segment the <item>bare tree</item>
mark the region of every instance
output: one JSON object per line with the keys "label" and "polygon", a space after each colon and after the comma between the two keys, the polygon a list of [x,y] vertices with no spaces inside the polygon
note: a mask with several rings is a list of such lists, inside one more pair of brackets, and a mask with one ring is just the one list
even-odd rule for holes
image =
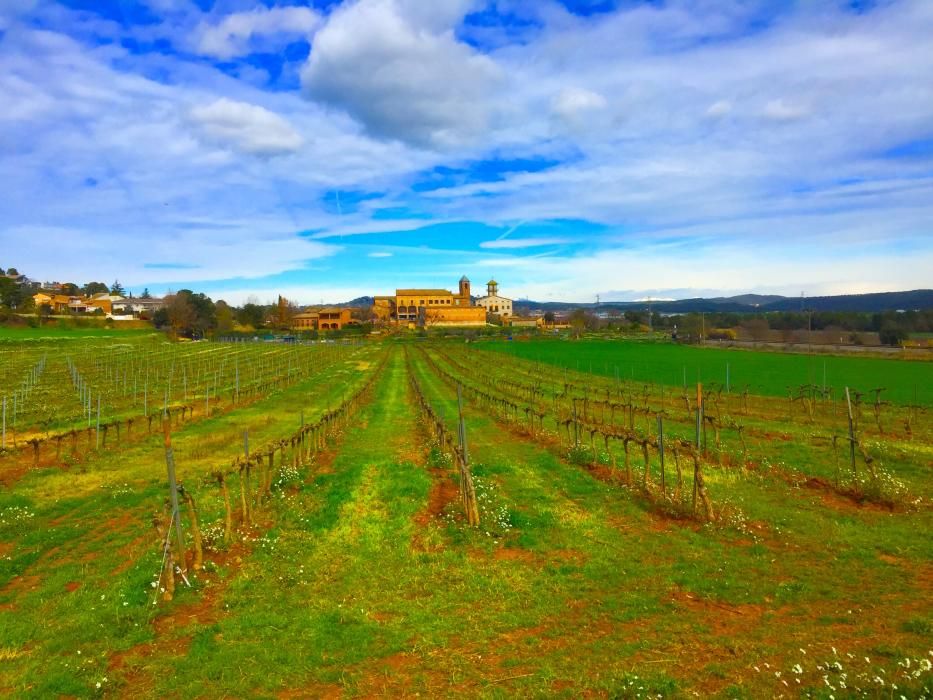
{"label": "bare tree", "polygon": [[173,337],[178,337],[180,332],[189,328],[193,325],[196,319],[196,311],[186,296],[187,295],[177,294],[165,297],[165,308]]}
{"label": "bare tree", "polygon": [[764,318],[752,318],[742,322],[742,327],[755,342],[764,342],[768,337],[770,327],[768,321]]}

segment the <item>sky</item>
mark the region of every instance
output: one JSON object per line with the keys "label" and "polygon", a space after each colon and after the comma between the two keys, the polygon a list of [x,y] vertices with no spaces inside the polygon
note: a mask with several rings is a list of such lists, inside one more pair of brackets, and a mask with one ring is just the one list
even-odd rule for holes
{"label": "sky", "polygon": [[493,276],[507,297],[584,302],[760,293],[810,296],[933,287],[933,2],[926,0],[362,0],[301,3],[216,0],[0,0],[0,264],[43,281],[118,281],[135,294],[188,288],[236,303],[273,300],[279,293],[300,304],[339,302],[407,287],[454,288],[464,273],[480,291]]}

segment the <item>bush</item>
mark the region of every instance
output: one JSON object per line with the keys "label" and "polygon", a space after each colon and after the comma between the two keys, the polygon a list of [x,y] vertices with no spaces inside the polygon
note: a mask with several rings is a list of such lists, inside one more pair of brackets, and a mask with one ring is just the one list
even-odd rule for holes
{"label": "bush", "polygon": [[707,338],[711,340],[725,340],[732,341],[736,340],[737,334],[733,329],[727,328],[718,328],[708,332]]}
{"label": "bush", "polygon": [[898,346],[908,339],[908,333],[903,329],[899,327],[891,325],[887,325],[880,330],[879,335],[880,342],[884,345],[894,346]]}

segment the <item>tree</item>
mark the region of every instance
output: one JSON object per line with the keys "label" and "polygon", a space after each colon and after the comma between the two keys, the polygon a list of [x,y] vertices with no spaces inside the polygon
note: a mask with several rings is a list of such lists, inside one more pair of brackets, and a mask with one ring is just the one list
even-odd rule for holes
{"label": "tree", "polygon": [[192,327],[196,320],[196,312],[189,300],[189,296],[180,292],[178,294],[167,296],[165,305],[163,310],[165,311],[164,318],[174,337],[181,335],[189,334]]}
{"label": "tree", "polygon": [[700,337],[703,323],[699,314],[691,313],[680,317],[678,326],[679,330],[679,340],[686,342],[696,343],[700,342]]}
{"label": "tree", "polygon": [[233,330],[234,320],[234,315],[233,310],[224,300],[218,300],[215,305],[217,325],[216,326],[218,332],[225,333]]}
{"label": "tree", "polygon": [[105,284],[101,282],[88,282],[82,289],[85,296],[92,296],[96,294],[105,293],[109,292],[109,287]]}
{"label": "tree", "polygon": [[555,321],[555,315],[553,311],[547,311],[544,315],[544,320],[545,324],[550,326],[554,325]]}
{"label": "tree", "polygon": [[40,326],[44,324],[52,314],[52,309],[51,305],[47,303],[42,303],[36,310],[36,314],[39,320]]}
{"label": "tree", "polygon": [[277,327],[284,330],[290,329],[295,315],[301,311],[296,304],[279,295],[277,304],[275,317]]}
{"label": "tree", "polygon": [[119,280],[115,280],[113,284],[110,288],[110,294],[117,296],[125,296],[126,293],[124,287],[120,284]]}
{"label": "tree", "polygon": [[[169,319],[173,328],[185,335],[191,337],[202,337],[210,330],[216,327],[217,322],[215,304],[211,299],[202,293],[195,293],[190,290],[183,289],[174,294],[175,300],[183,299],[186,304],[176,301],[179,314],[179,321],[185,321],[178,326],[172,320],[172,313],[169,314]],[[185,305],[191,309],[191,315],[184,309]]]}
{"label": "tree", "polygon": [[899,346],[909,337],[907,332],[899,326],[889,323],[882,327],[879,333],[880,342],[885,345],[894,346]]}
{"label": "tree", "polygon": [[77,296],[80,292],[80,288],[76,284],[68,282],[70,283],[63,283],[61,289],[61,294],[69,296]]}
{"label": "tree", "polygon": [[768,321],[764,318],[755,317],[747,320],[742,323],[742,327],[746,330],[752,339],[756,342],[761,342],[767,339],[770,328]]}
{"label": "tree", "polygon": [[598,327],[598,321],[595,317],[588,313],[582,308],[576,308],[570,315],[569,320],[572,331],[575,338],[579,338],[585,329],[590,328]]}
{"label": "tree", "polygon": [[7,275],[12,276],[18,276],[19,274],[17,269],[13,267],[9,267],[7,271]]}
{"label": "tree", "polygon": [[241,325],[253,327],[254,329],[262,326],[265,318],[265,311],[263,307],[253,302],[247,302],[244,306],[237,310],[236,315],[238,321]]}
{"label": "tree", "polygon": [[0,277],[0,305],[12,310],[20,308],[25,303],[25,293],[22,286],[15,283],[15,281],[7,277]]}
{"label": "tree", "polygon": [[143,291],[141,297],[143,299],[151,299],[151,295],[148,289],[148,287],[145,287]]}

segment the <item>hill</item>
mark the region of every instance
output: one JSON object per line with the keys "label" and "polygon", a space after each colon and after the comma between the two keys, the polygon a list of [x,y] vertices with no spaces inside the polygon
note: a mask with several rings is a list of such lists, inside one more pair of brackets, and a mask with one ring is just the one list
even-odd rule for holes
{"label": "hill", "polygon": [[[933,289],[895,292],[809,297],[804,298],[749,294],[727,297],[705,298],[693,298],[669,301],[655,301],[650,303],[651,309],[658,313],[734,312],[740,313],[794,311],[806,310],[827,311],[880,312],[894,310],[926,309],[933,308]],[[565,311],[576,308],[597,309],[596,303],[542,302],[530,300],[517,300],[514,305],[517,314],[525,314],[535,311]],[[621,302],[610,301],[598,304],[599,311],[623,312],[629,310],[641,311],[649,309],[649,301]]]}

